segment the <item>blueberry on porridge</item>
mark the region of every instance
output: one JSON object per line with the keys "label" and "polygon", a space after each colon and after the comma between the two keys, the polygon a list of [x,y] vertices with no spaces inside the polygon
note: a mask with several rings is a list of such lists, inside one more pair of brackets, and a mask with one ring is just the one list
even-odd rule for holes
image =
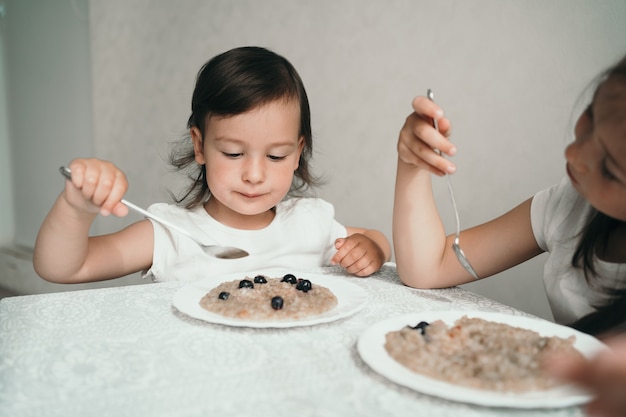
{"label": "blueberry on porridge", "polygon": [[284,275],[281,281],[282,282],[286,282],[292,284],[297,284],[298,281],[296,277],[292,274],[288,274]]}
{"label": "blueberry on porridge", "polygon": [[424,321],[420,321],[416,326],[408,326],[412,329],[417,330],[423,335],[425,335],[425,331],[427,326],[429,326],[429,323]]}
{"label": "blueberry on porridge", "polygon": [[296,285],[296,289],[301,291],[306,292],[310,291],[312,287],[311,281],[304,279],[301,280],[300,279]]}
{"label": "blueberry on porridge", "polygon": [[326,287],[316,284],[307,279],[298,278],[292,274],[288,274],[281,278],[279,277],[274,278],[261,275],[225,282],[220,284],[208,292],[200,301],[200,306],[211,312],[229,317],[251,320],[293,320],[311,317],[319,315],[334,308],[338,303],[336,296]]}
{"label": "blueberry on porridge", "polygon": [[254,288],[254,286],[253,282],[247,279],[244,279],[239,282],[238,286],[240,289],[243,288]]}
{"label": "blueberry on porridge", "polygon": [[264,284],[268,282],[267,281],[265,277],[261,275],[256,275],[254,279],[254,283]]}
{"label": "blueberry on porridge", "polygon": [[284,302],[283,298],[279,296],[276,296],[271,299],[271,305],[273,309],[278,310],[282,309],[283,307]]}

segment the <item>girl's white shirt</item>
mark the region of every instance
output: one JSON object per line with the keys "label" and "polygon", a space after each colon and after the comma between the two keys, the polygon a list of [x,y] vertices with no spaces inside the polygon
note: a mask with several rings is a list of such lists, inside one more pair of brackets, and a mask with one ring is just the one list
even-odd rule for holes
{"label": "girl's white shirt", "polygon": [[[555,321],[562,324],[570,324],[595,310],[594,306],[603,305],[607,300],[606,295],[602,293],[600,286],[589,285],[582,270],[572,266],[572,257],[576,249],[580,235],[589,218],[591,207],[585,199],[581,197],[571,184],[569,178],[565,177],[561,182],[536,194],[533,198],[531,206],[531,222],[534,235],[540,247],[549,253],[544,269],[544,284],[547,296]],[[610,263],[596,258],[596,270],[604,287],[617,288],[625,286],[620,280],[626,270],[626,264]],[[592,278],[593,282],[598,283],[598,279]]]}
{"label": "girl's white shirt", "polygon": [[276,207],[275,217],[267,227],[259,230],[242,230],[226,226],[212,218],[201,205],[191,211],[173,204],[159,203],[151,205],[148,211],[173,223],[190,232],[203,243],[238,247],[247,251],[251,255],[237,259],[218,259],[205,254],[199,245],[188,237],[170,230],[158,223],[152,222],[154,229],[154,245],[153,264],[144,276],[156,282],[171,281],[190,281],[210,277],[216,277],[241,272],[260,271],[270,269],[286,269],[301,270],[328,265],[335,252],[335,239],[348,236],[346,228],[334,219],[334,207],[329,203],[319,198],[293,198],[279,203]]}

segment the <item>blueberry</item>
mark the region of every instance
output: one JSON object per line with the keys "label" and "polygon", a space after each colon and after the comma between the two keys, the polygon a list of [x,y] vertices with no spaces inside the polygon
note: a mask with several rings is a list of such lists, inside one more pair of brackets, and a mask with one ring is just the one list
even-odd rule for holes
{"label": "blueberry", "polygon": [[228,292],[222,291],[224,292],[220,292],[219,296],[218,294],[218,299],[223,300],[227,300],[229,297],[230,293]]}
{"label": "blueberry", "polygon": [[252,281],[244,279],[245,280],[241,280],[239,284],[239,288],[254,288],[254,283],[253,285]]}
{"label": "blueberry", "polygon": [[276,296],[271,299],[271,305],[274,310],[279,310],[283,308],[284,301],[282,297],[278,296]]}
{"label": "blueberry", "polygon": [[264,284],[268,282],[267,281],[265,277],[261,275],[256,275],[254,279],[254,283]]}
{"label": "blueberry", "polygon": [[286,274],[281,280],[281,282],[286,282],[292,284],[296,284],[298,281],[296,277],[292,274]]}
{"label": "blueberry", "polygon": [[302,291],[306,293],[307,292],[312,289],[312,286],[311,281],[304,279],[303,279],[297,282],[296,289]]}
{"label": "blueberry", "polygon": [[424,335],[427,327],[429,326],[429,323],[424,321],[420,321],[416,326],[408,326],[412,329],[420,331],[421,334]]}

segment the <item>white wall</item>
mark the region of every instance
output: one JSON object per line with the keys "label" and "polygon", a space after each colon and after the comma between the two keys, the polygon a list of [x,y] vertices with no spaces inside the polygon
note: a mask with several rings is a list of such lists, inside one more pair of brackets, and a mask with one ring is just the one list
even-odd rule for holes
{"label": "white wall", "polygon": [[[458,170],[453,179],[463,226],[470,226],[496,216],[557,180],[564,174],[563,146],[569,141],[577,100],[590,79],[626,52],[626,3],[622,0],[452,0],[444,2],[421,0],[322,0],[313,2],[280,0],[146,1],[89,1],[89,14],[93,103],[93,154],[116,162],[126,170],[131,185],[127,198],[142,205],[168,198],[163,188],[175,184],[163,161],[169,142],[179,137],[185,126],[195,76],[200,66],[213,55],[240,45],[263,45],[287,57],[297,68],[306,85],[311,102],[315,145],[313,168],[329,182],[317,193],[335,204],[338,220],[350,225],[378,228],[390,237],[397,134],[410,108],[411,99],[431,87],[454,125]],[[55,175],[56,166],[90,149],[74,147],[88,133],[75,131],[51,135],[46,143],[38,130],[26,136],[39,147],[20,156],[19,163],[36,163],[41,173],[35,185],[47,191],[37,196],[36,209],[17,210],[20,242],[32,242],[37,225],[63,184]],[[539,258],[485,281],[467,286],[473,290],[544,317],[550,317],[540,279],[543,257]],[[436,181],[436,194],[444,217],[452,229],[453,217],[444,181]],[[57,115],[56,129],[78,129],[74,110]],[[86,54],[84,43],[74,40],[63,46],[64,53]],[[98,225],[99,233],[115,229],[126,222],[108,220]],[[48,106],[36,112],[44,123],[49,119]],[[69,147],[62,153],[40,147],[53,145],[57,150],[63,142]],[[18,196],[18,208],[31,202]],[[88,89],[88,80],[79,79]]]}
{"label": "white wall", "polygon": [[16,212],[15,233],[15,243],[26,246],[32,246],[41,222],[63,185],[63,180],[58,174],[58,166],[76,155],[91,155],[93,149],[89,33],[87,0],[63,1],[7,0],[6,4],[5,29],[7,76],[11,138],[10,144],[14,177],[14,193]]}
{"label": "white wall", "polygon": [[32,267],[32,247],[40,224],[62,188],[64,181],[58,172],[58,167],[76,156],[89,156],[94,154],[92,115],[92,99],[88,0],[4,0],[5,16],[0,21],[3,53],[0,57],[0,165],[0,286],[19,294],[80,289],[141,282],[136,276],[116,281],[69,286],[49,283],[36,276]]}

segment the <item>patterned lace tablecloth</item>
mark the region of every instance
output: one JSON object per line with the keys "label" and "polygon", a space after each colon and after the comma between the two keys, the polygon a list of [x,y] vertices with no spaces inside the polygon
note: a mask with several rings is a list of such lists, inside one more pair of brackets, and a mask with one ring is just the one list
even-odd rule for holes
{"label": "patterned lace tablecloth", "polygon": [[[0,301],[0,416],[288,416],[452,416],[583,416],[579,407],[530,410],[484,407],[454,402],[424,395],[393,383],[369,368],[361,359],[355,346],[359,335],[375,322],[407,313],[437,310],[475,310],[525,315],[512,308],[459,288],[426,291],[407,288],[400,283],[393,264],[386,264],[376,275],[365,279],[349,277],[350,281],[367,291],[369,299],[363,310],[348,318],[316,326],[281,329],[235,328],[192,319],[172,308],[172,298],[183,283],[164,283],[6,298]],[[343,276],[339,268],[324,268],[313,272]]]}

